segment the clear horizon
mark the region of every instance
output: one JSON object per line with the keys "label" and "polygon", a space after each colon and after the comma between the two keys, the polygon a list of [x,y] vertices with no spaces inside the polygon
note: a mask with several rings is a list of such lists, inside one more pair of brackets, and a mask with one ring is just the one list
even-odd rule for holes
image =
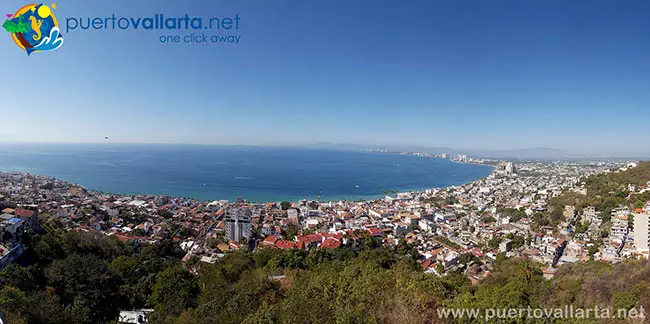
{"label": "clear horizon", "polygon": [[419,152],[426,153],[447,153],[465,155],[476,158],[497,159],[536,160],[549,160],[553,159],[582,160],[594,159],[598,160],[619,159],[646,160],[650,159],[650,154],[639,153],[635,155],[593,154],[588,154],[544,147],[537,147],[506,149],[471,149],[450,147],[432,146],[397,145],[342,143],[279,144],[232,144],[210,143],[184,143],[162,142],[113,142],[106,140],[102,142],[71,142],[25,141],[0,141],[0,149],[7,148],[2,145],[16,146],[27,145],[42,145],[48,148],[52,145],[94,145],[101,146],[108,145],[119,146],[123,145],[144,146],[148,145],[161,146],[204,146],[227,147],[274,148],[347,151],[364,150],[386,150],[390,153],[406,152],[413,153]]}
{"label": "clear horizon", "polygon": [[[240,16],[240,44],[160,44],[157,31],[74,30],[64,34],[65,43],[58,51],[25,55],[6,37],[0,43],[0,59],[8,63],[0,85],[6,94],[3,98],[5,123],[0,128],[0,142],[69,142],[102,143],[107,135],[115,143],[214,144],[221,145],[298,146],[326,143],[447,147],[459,150],[514,150],[534,148],[551,148],[588,156],[650,156],[648,119],[650,115],[650,3],[645,1],[549,1],[541,3],[505,1],[499,3],[426,1],[338,1],[228,2],[199,1],[189,5],[179,2],[85,2],[73,0],[58,2],[55,12],[61,23],[71,17],[145,16],[160,12],[171,15]],[[25,2],[9,0],[0,5],[0,9],[12,14]],[[35,96],[41,100],[24,101]]]}

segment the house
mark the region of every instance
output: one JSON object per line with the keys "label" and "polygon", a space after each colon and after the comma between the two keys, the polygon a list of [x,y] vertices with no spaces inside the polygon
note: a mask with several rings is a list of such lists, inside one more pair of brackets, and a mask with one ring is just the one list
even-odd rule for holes
{"label": "house", "polygon": [[310,247],[310,245],[315,246],[313,245],[318,246],[322,243],[323,239],[322,235],[317,233],[313,233],[315,234],[301,235],[296,237],[297,242],[302,242],[302,244],[306,247]]}
{"label": "house", "polygon": [[21,243],[13,246],[9,246],[0,244],[0,271],[6,267],[12,263],[16,260],[21,256],[25,249],[24,245]]}
{"label": "house", "polygon": [[308,218],[304,223],[304,228],[308,229],[309,228],[315,228],[319,226],[320,222],[321,221],[317,218]]}
{"label": "house", "polygon": [[616,242],[621,243],[626,240],[627,240],[627,236],[629,232],[629,224],[628,215],[614,215],[611,220],[612,224],[610,231],[610,236],[611,240]]}
{"label": "house", "polygon": [[512,250],[512,240],[508,239],[504,239],[499,245],[499,251],[502,252],[508,252]]}
{"label": "house", "polygon": [[379,237],[383,236],[384,232],[385,232],[384,229],[380,228],[368,228],[368,230],[371,236],[375,237]]}
{"label": "house", "polygon": [[427,259],[420,264],[420,265],[423,271],[425,271],[425,273],[430,273],[438,275],[438,273],[436,269],[436,267],[438,264],[437,260],[433,259]]}
{"label": "house", "polygon": [[217,244],[217,249],[222,252],[226,252],[226,251],[230,250],[230,245],[225,243],[219,243],[221,244]]}
{"label": "house", "polygon": [[292,249],[296,248],[296,242],[284,240],[277,240],[275,244],[275,246],[281,249]]}
{"label": "house", "polygon": [[435,227],[435,225],[433,221],[426,219],[421,219],[418,224],[419,228],[423,231],[428,232],[432,231]]}
{"label": "house", "polygon": [[329,237],[325,239],[321,245],[321,247],[328,249],[335,249],[341,246],[341,241],[338,239],[334,237]]}
{"label": "house", "polygon": [[408,233],[409,231],[409,227],[406,223],[402,222],[397,222],[393,223],[393,234],[396,236],[404,235]]}
{"label": "house", "polygon": [[548,267],[543,269],[542,270],[542,271],[544,278],[548,280],[552,279],[557,271],[557,269],[556,268]]}
{"label": "house", "polygon": [[[0,219],[0,242],[18,242],[20,241],[25,229],[25,223],[22,219],[18,217],[14,217],[11,215],[3,214]],[[7,216],[12,216],[8,219]]]}
{"label": "house", "polygon": [[287,210],[287,214],[288,218],[297,224],[298,223],[299,211],[297,208],[290,208]]}
{"label": "house", "polygon": [[40,229],[38,218],[38,212],[34,210],[25,209],[21,208],[19,208],[15,210],[15,215],[20,218],[24,220],[27,225],[34,231],[39,231]]}
{"label": "house", "polygon": [[268,246],[272,246],[276,244],[276,243],[279,239],[279,237],[270,235],[271,236],[267,236],[261,243],[263,245]]}
{"label": "house", "polygon": [[120,313],[117,322],[121,324],[134,324],[147,323],[147,316],[154,311],[151,309],[139,309],[141,310],[125,311],[120,311]]}
{"label": "house", "polygon": [[584,221],[588,221],[593,222],[594,219],[598,218],[598,211],[597,213],[595,207],[591,206],[587,206],[589,207],[585,207],[583,211],[583,216],[581,220],[584,222]]}

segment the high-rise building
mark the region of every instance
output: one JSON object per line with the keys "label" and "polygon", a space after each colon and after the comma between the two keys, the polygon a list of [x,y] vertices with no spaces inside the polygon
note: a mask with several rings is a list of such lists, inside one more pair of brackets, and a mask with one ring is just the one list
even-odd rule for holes
{"label": "high-rise building", "polygon": [[243,238],[249,238],[251,235],[251,226],[250,219],[251,221],[252,212],[250,208],[231,207],[227,209],[224,220],[225,222],[225,232],[227,240],[233,240],[239,242]]}
{"label": "high-rise building", "polygon": [[650,247],[650,210],[647,208],[650,208],[650,202],[646,204],[645,209],[638,211],[634,215],[634,227],[633,232],[634,242],[636,249],[640,252],[648,252]]}

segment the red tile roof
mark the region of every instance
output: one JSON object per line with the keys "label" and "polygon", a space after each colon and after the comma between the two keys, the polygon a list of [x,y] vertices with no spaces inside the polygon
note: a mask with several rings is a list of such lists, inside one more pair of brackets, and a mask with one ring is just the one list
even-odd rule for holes
{"label": "red tile roof", "polygon": [[114,236],[119,240],[122,242],[126,242],[129,240],[142,240],[142,238],[137,236],[132,236],[121,234],[115,234]]}
{"label": "red tile roof", "polygon": [[15,212],[16,215],[22,217],[32,217],[35,213],[36,212],[32,210],[22,209],[17,209]]}
{"label": "red tile roof", "polygon": [[321,247],[329,249],[335,249],[341,246],[341,241],[335,238],[326,238],[321,245]]}
{"label": "red tile roof", "polygon": [[308,243],[321,243],[323,238],[321,234],[315,233],[317,234],[312,234],[300,236],[297,237],[297,240],[301,242]]}
{"label": "red tile roof", "polygon": [[333,234],[325,234],[324,236],[327,238],[334,238],[340,241],[342,239],[343,235],[339,233],[335,233]]}
{"label": "red tile roof", "polygon": [[471,249],[470,253],[471,252],[474,256],[479,257],[479,258],[484,256],[484,254],[480,248],[473,248],[475,249]]}
{"label": "red tile roof", "polygon": [[262,244],[268,245],[272,245],[276,244],[276,242],[280,239],[276,236],[270,235],[271,236],[267,236],[262,242]]}
{"label": "red tile roof", "polygon": [[279,248],[282,249],[292,249],[296,247],[296,243],[292,241],[282,240],[278,240],[275,245]]}
{"label": "red tile roof", "polygon": [[347,234],[349,238],[355,240],[361,237],[364,237],[368,235],[370,233],[366,232],[359,232],[355,235],[354,231],[350,230],[346,230],[346,234]]}

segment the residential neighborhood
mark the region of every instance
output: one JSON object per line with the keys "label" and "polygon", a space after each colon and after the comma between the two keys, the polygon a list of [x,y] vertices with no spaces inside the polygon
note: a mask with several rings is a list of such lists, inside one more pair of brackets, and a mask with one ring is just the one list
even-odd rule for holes
{"label": "residential neighborhood", "polygon": [[[306,200],[295,202],[277,202],[255,203],[241,199],[231,202],[223,200],[205,201],[164,196],[144,195],[124,196],[97,192],[53,178],[19,173],[0,173],[0,185],[2,213],[1,237],[2,267],[14,261],[24,249],[21,239],[26,233],[36,233],[40,230],[38,215],[49,215],[70,230],[99,232],[122,241],[155,243],[168,237],[179,243],[187,255],[182,259],[191,268],[200,267],[200,263],[213,263],[230,251],[241,249],[326,249],[353,248],[369,240],[388,246],[408,243],[417,249],[419,263],[424,271],[437,275],[462,268],[472,281],[479,281],[490,272],[491,262],[499,257],[523,256],[548,266],[549,277],[558,265],[585,261],[591,258],[615,263],[626,258],[648,258],[648,235],[650,203],[634,210],[624,207],[613,209],[607,231],[601,228],[601,211],[589,206],[579,211],[573,204],[564,206],[559,219],[548,221],[549,200],[567,191],[579,193],[585,190],[581,179],[604,172],[635,167],[636,163],[620,162],[543,162],[471,160],[472,163],[491,163],[495,170],[487,177],[464,185],[393,194],[371,201],[328,201]],[[648,190],[646,186],[640,186],[636,191]],[[415,153],[424,158],[433,157]]]}

